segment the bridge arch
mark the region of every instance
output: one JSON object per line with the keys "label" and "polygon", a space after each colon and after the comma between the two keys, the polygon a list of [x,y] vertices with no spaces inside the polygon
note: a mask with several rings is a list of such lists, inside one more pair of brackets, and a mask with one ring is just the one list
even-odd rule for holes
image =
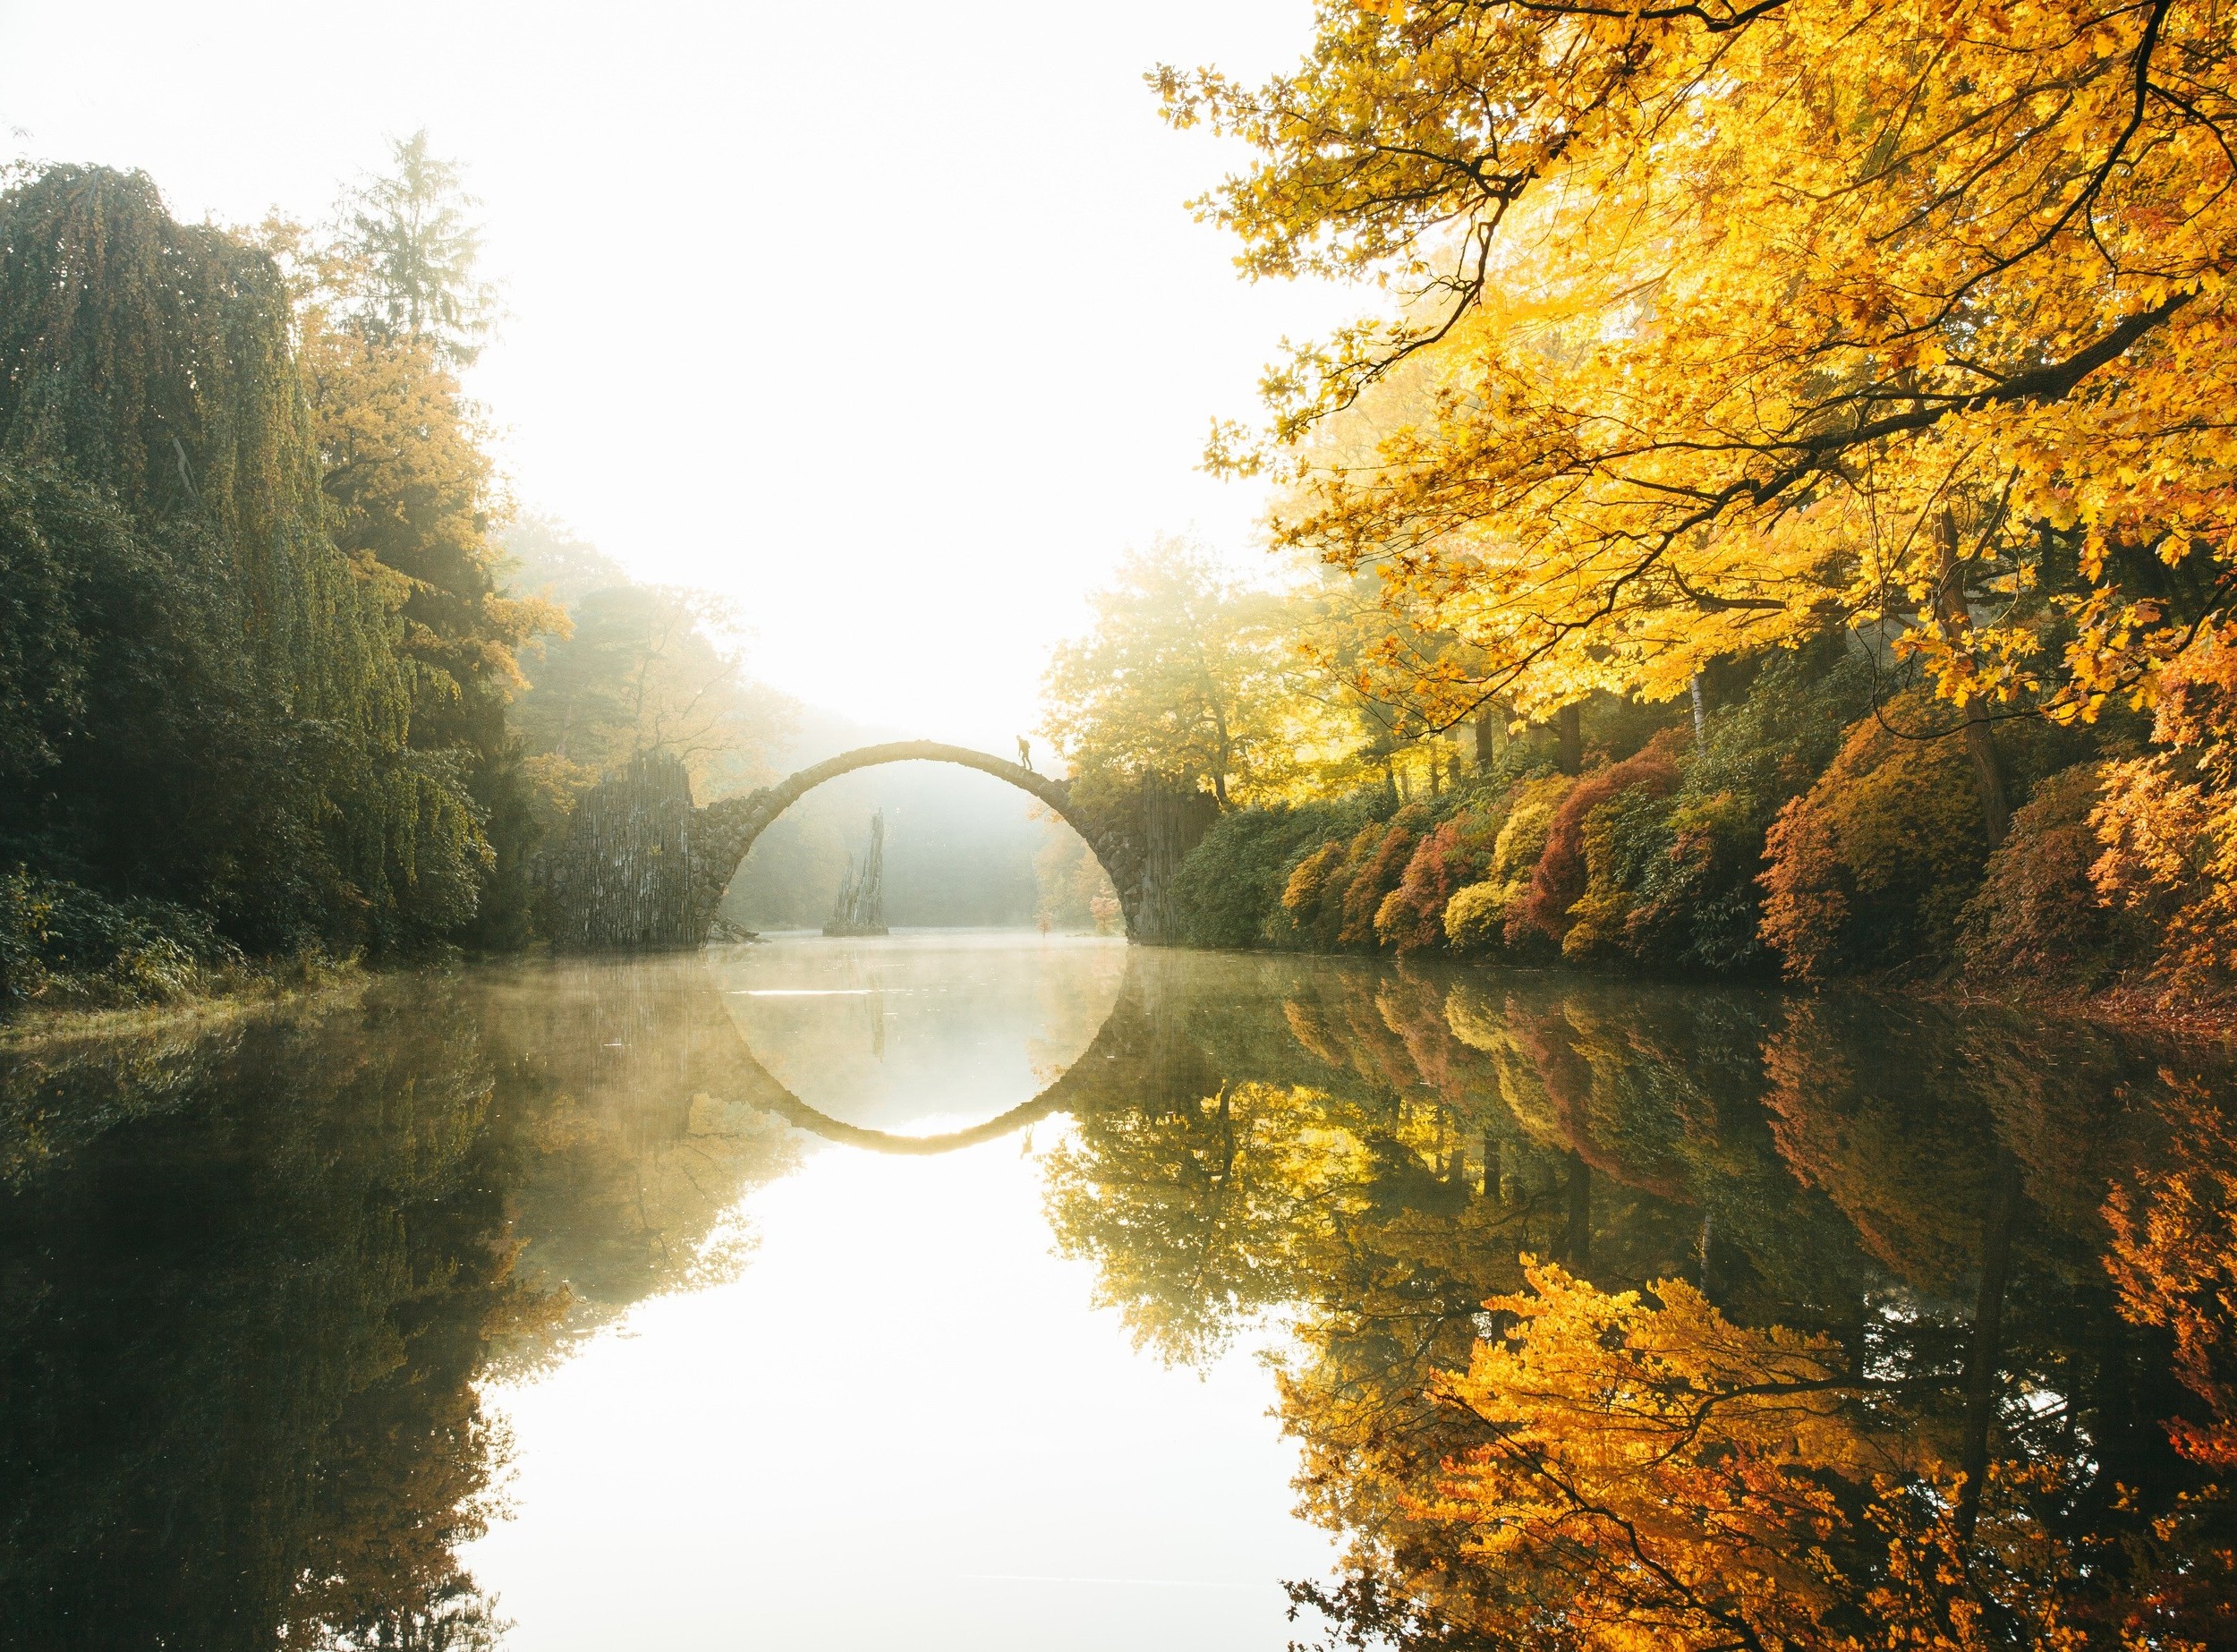
{"label": "bridge arch", "polygon": [[810,766],[772,787],[696,808],[683,763],[663,754],[643,754],[584,796],[574,810],[564,845],[548,859],[543,882],[548,924],[556,948],[570,951],[637,950],[696,947],[705,942],[724,893],[753,843],[783,812],[817,786],[856,770],[906,762],[942,762],[986,773],[1036,797],[1080,834],[1118,892],[1128,939],[1156,943],[1179,938],[1170,896],[1172,874],[1208,827],[1217,807],[1210,796],[1151,774],[1089,807],[1069,783],[983,752],[919,739],[860,747]]}
{"label": "bridge arch", "polygon": [[909,762],[938,762],[972,769],[1000,779],[1037,798],[1082,837],[1118,890],[1130,938],[1136,936],[1136,890],[1129,890],[1127,844],[1074,805],[1068,782],[1041,774],[1019,763],[965,747],[931,741],[902,741],[857,748],[804,769],[778,784],[739,798],[722,800],[700,811],[692,856],[702,873],[694,890],[695,941],[704,940],[724,892],[757,839],[787,809],[811,791],[834,779],[863,769]]}

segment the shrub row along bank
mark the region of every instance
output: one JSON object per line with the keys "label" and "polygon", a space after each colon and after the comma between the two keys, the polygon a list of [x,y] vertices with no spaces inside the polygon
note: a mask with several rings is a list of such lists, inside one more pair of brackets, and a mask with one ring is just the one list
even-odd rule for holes
{"label": "shrub row along bank", "polygon": [[1378,787],[1337,802],[1244,807],[1224,814],[1178,875],[1193,945],[1425,953],[1725,975],[1780,971],[1795,979],[1964,974],[1994,983],[2015,976],[2089,992],[2129,980],[2194,999],[2224,994],[2231,969],[2213,941],[2230,889],[2216,858],[2212,771],[2223,759],[2224,699],[2211,682],[2173,696],[2153,728],[2116,720],[2078,732],[2014,720],[1995,736],[2020,796],[2007,837],[1993,851],[1963,743],[1928,737],[1935,709],[1911,693],[1876,707],[1870,660],[1831,646],[1770,658],[1741,694],[1706,716],[1699,739],[1683,720],[1654,730],[1611,714],[1577,774],[1561,773],[1549,743],[1518,737],[1476,774],[1410,802]]}

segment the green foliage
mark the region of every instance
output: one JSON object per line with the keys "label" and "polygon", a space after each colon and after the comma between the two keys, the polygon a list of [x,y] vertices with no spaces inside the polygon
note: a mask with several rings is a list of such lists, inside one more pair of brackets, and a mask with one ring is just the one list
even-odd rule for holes
{"label": "green foliage", "polygon": [[86,629],[98,621],[91,611],[98,592],[126,578],[138,552],[122,516],[91,494],[45,473],[39,476],[0,464],[0,798],[40,783],[84,719],[91,651]]}
{"label": "green foliage", "polygon": [[[82,661],[31,703],[43,725],[37,788],[13,788],[0,814],[0,849],[112,896],[156,898],[209,913],[230,940],[256,950],[414,945],[456,927],[459,885],[482,861],[480,815],[454,773],[416,762],[406,751],[411,693],[380,570],[353,566],[327,536],[319,454],[293,347],[288,294],[271,259],[217,230],[174,223],[144,176],[57,166],[0,197],[0,533],[40,593],[24,621],[1,620],[17,638],[43,626]],[[34,754],[16,724],[12,753]]]}
{"label": "green foliage", "polygon": [[[1363,806],[1353,802],[1237,810],[1221,814],[1185,862],[1175,878],[1174,898],[1184,916],[1184,935],[1191,946],[1243,949],[1276,941],[1272,920],[1281,913],[1285,891],[1304,862],[1360,829]],[[1306,873],[1315,903],[1321,890],[1313,873]],[[1337,857],[1324,856],[1323,870]]]}
{"label": "green foliage", "polygon": [[[1318,816],[1304,809],[1234,811],[1219,824],[1184,875],[1200,944],[1352,946],[1527,956],[1555,941],[1569,958],[1730,974],[1756,968],[1770,957],[1761,937],[1765,837],[1781,810],[1816,783],[1868,701],[1869,659],[1836,638],[1799,652],[1779,652],[1741,676],[1744,692],[1711,711],[1697,750],[1665,716],[1609,699],[1586,719],[1592,749],[1629,753],[1580,781],[1545,771],[1551,746],[1543,731],[1505,742],[1492,762],[1469,783],[1381,821],[1382,794],[1359,793],[1350,805],[1366,814]],[[2060,736],[2037,731],[2003,737],[2015,775],[2033,773],[2064,753]],[[1862,777],[1846,774],[1831,784],[1846,791]]]}
{"label": "green foliage", "polygon": [[1635,784],[1592,809],[1584,821],[1582,845],[1586,870],[1585,889],[1569,912],[1569,926],[1562,937],[1563,956],[1572,959],[1620,958],[1637,953],[1631,920],[1637,912],[1635,892],[1671,853],[1671,802],[1651,786]]}
{"label": "green foliage", "polygon": [[183,998],[202,990],[215,972],[240,964],[239,953],[218,936],[207,915],[143,898],[114,903],[88,890],[19,868],[0,878],[0,1009],[37,1001],[68,1006],[155,1003]]}
{"label": "green foliage", "polygon": [[1760,936],[1764,839],[1781,807],[1809,788],[1839,750],[1842,731],[1866,711],[1870,685],[1869,661],[1860,651],[1821,646],[1806,651],[1776,653],[1763,664],[1739,703],[1719,708],[1706,719],[1706,737],[1688,758],[1667,813],[1657,822],[1636,815],[1622,856],[1621,886],[1632,894],[1625,925],[1627,950],[1648,965],[1734,973],[1758,967],[1769,958]]}
{"label": "green foliage", "polygon": [[1335,948],[1344,920],[1344,898],[1363,861],[1380,843],[1386,829],[1378,815],[1373,813],[1347,837],[1332,839],[1299,859],[1286,878],[1281,900],[1288,932],[1310,949]]}

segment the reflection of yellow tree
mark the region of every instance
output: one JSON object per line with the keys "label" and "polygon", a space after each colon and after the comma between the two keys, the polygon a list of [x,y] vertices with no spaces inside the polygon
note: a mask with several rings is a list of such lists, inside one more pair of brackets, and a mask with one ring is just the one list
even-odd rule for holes
{"label": "reflection of yellow tree", "polygon": [[[2126,1317],[2173,1334],[2174,1375],[2203,1402],[2205,1416],[2170,1418],[2167,1432],[2179,1454],[2218,1475],[2237,1465],[2237,1125],[2201,1085],[2170,1082],[2162,1109],[2168,1134],[2165,1159],[2115,1186],[2105,1207],[2114,1237],[2106,1262]],[[2142,1579],[2126,1623],[2133,1644],[2237,1645],[2237,1521],[2223,1487],[2214,1483],[2181,1497],[2173,1511],[2156,1522],[2137,1561]]]}
{"label": "reflection of yellow tree", "polygon": [[2107,1265],[2129,1318],[2173,1332],[2176,1374],[2211,1409],[2210,1424],[2177,1420],[2169,1428],[2179,1451],[2197,1460],[2222,1467],[2237,1466],[2237,1124],[2198,1086],[2180,1086],[2166,1105],[2171,1139],[2167,1164],[2139,1171],[2131,1182],[2114,1188],[2106,1209],[2115,1234]]}
{"label": "reflection of yellow tree", "polygon": [[1292,1299],[1301,1281],[1330,1265],[1344,1224],[1365,1206],[1373,1167],[1356,1116],[1323,1092],[1245,1081],[1221,1086],[1214,1094],[1177,1101],[1160,1115],[1121,1114],[1092,1120],[1048,1159],[1048,1207],[1061,1252],[1099,1261],[1098,1300],[1118,1305],[1136,1337],[1177,1359],[1195,1359],[1221,1345],[1234,1320]]}
{"label": "reflection of yellow tree", "polygon": [[1683,1281],[1658,1281],[1653,1295],[1603,1292],[1555,1267],[1527,1265],[1529,1290],[1490,1301],[1509,1329],[1477,1343],[1467,1368],[1432,1379],[1425,1414],[1408,1429],[1374,1419],[1352,1392],[1311,1373],[1285,1379],[1285,1412],[1306,1443],[1307,1505],[1333,1522],[1379,1514],[1351,1554],[1351,1583],[1341,1592],[1303,1591],[1341,1617],[1413,1643],[1637,1650],[1894,1646],[1960,1648],[2008,1644],[2016,1627],[2030,1645],[2080,1647],[2059,1602],[2071,1563],[2007,1486],[1990,1494],[1969,1543],[1959,1532],[1952,1467],[1920,1447],[1897,1390],[1858,1375],[1832,1340],[1737,1327]]}
{"label": "reflection of yellow tree", "polygon": [[[1284,1422],[1303,1446],[1307,1510],[1353,1540],[1345,1578],[1297,1594],[1332,1613],[1348,1644],[1446,1648],[2190,1647],[2237,1644],[2230,1520],[2202,1482],[2233,1455],[2229,1408],[2237,1396],[2237,1133],[2202,1094],[2105,1109],[2103,1078],[2120,1052],[2095,1034],[1855,1000],[1794,1001],[1471,978],[1448,988],[1433,969],[1289,971],[1279,993],[1188,1018],[1201,1056],[1176,1085],[1128,1085],[1123,1103],[1088,1113],[1053,1166],[1050,1207],[1068,1250],[1098,1262],[1106,1292],[1169,1355],[1200,1357],[1242,1313],[1287,1307],[1295,1334],[1281,1377]],[[2106,1230],[2095,1212],[2111,1179],[2119,1304],[2132,1321],[2173,1332],[2181,1376],[2202,1399],[2176,1431],[2197,1460],[2178,1460],[2155,1422],[2182,1405],[2149,1336],[2123,1332],[2099,1263]],[[1525,1253],[1564,1258],[1526,1273]]]}
{"label": "reflection of yellow tree", "polygon": [[1066,1252],[1097,1261],[1104,1299],[1120,1306],[1137,1333],[1171,1357],[1193,1360],[1220,1347],[1235,1320],[1280,1304],[1309,1308],[1308,1336],[1357,1362],[1359,1379],[1390,1388],[1466,1357],[1483,1297],[1519,1285],[1518,1254],[1546,1244],[1581,1258],[1600,1232],[1604,1264],[1634,1278],[1668,1265],[1674,1224],[1658,1217],[1651,1196],[1595,1179],[1558,1132],[1538,1140],[1501,1103],[1504,1062],[1527,1060],[1511,1043],[1489,1053],[1447,1026],[1445,990],[1433,978],[1364,973],[1322,976],[1282,1002],[1283,1047],[1267,1048],[1263,1032],[1228,1018],[1199,1030],[1234,1063],[1245,1052],[1280,1079],[1202,1075],[1195,1090],[1084,1117],[1074,1137],[1050,1158],[1049,1212]]}

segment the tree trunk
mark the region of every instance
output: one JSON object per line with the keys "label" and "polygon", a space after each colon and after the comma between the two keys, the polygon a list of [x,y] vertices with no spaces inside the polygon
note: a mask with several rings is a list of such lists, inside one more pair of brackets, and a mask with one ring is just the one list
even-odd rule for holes
{"label": "tree trunk", "polygon": [[1701,675],[1696,671],[1689,679],[1689,692],[1696,750],[1699,749],[1705,740],[1705,711]]}
{"label": "tree trunk", "polygon": [[1568,1155],[1567,1221],[1564,1248],[1566,1266],[1579,1274],[1590,1263],[1590,1210],[1591,1169],[1574,1150]]}
{"label": "tree trunk", "polygon": [[[1992,850],[2002,844],[2008,834],[2010,812],[2001,759],[1985,703],[1976,695],[1965,703],[1962,736],[1972,771],[1988,844]],[[1935,529],[1940,561],[1936,603],[1944,634],[1954,650],[1965,655],[1971,619],[1964,597],[1956,526],[1951,512],[1944,510]]]}
{"label": "tree trunk", "polygon": [[1475,733],[1475,765],[1478,772],[1487,772],[1493,765],[1499,720],[1493,706],[1487,704],[1477,711],[1473,723]]}
{"label": "tree trunk", "polygon": [[1581,703],[1572,703],[1561,708],[1556,717],[1558,744],[1557,768],[1564,775],[1576,776],[1581,772],[1582,762]]}
{"label": "tree trunk", "polygon": [[1988,1208],[1984,1223],[1979,1283],[1971,1344],[1965,1370],[1967,1404],[1961,1464],[1965,1478],[1956,1508],[1956,1524],[1961,1537],[1970,1539],[1978,1520],[1983,1483],[1989,1463],[1990,1434],[1996,1405],[2002,1348],[2002,1317],[2009,1275],[2011,1241],[2019,1205],[2019,1165],[2001,1145],[1995,1151]]}

